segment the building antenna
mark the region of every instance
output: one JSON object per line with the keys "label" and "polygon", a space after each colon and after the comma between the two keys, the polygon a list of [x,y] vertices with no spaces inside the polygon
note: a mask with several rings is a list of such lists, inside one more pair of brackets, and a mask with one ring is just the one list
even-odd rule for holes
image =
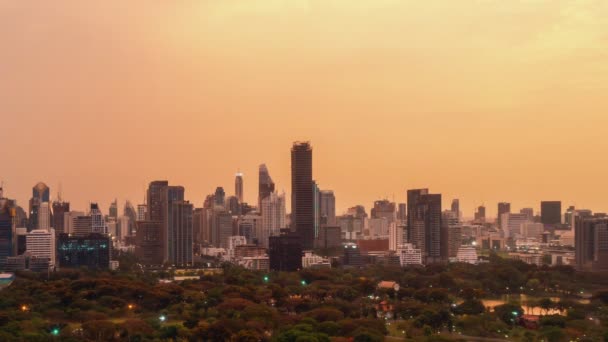
{"label": "building antenna", "polygon": [[62,185],[60,181],[58,185],[58,189],[57,200],[60,202],[62,202]]}

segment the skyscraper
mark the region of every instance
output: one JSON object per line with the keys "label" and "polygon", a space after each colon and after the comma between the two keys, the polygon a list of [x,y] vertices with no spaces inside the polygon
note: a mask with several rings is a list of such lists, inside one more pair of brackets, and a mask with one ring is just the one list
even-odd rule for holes
{"label": "skyscraper", "polygon": [[147,211],[146,216],[147,220],[152,221],[162,221],[163,217],[162,212],[162,204],[163,200],[162,195],[162,189],[168,186],[168,181],[154,181],[149,184],[147,192]]}
{"label": "skyscraper", "polygon": [[46,258],[49,262],[49,266],[53,268],[56,264],[55,230],[51,228],[47,229],[37,229],[32,231],[27,234],[26,239],[26,250],[33,256],[40,258]]}
{"label": "skyscraper", "polygon": [[450,258],[456,258],[458,250],[461,245],[462,234],[462,226],[459,219],[458,213],[453,210],[453,208],[449,211],[444,211],[442,215],[442,240],[448,243],[442,243],[443,249],[442,254]]}
{"label": "skyscraper", "polygon": [[7,258],[15,255],[17,248],[17,243],[16,228],[14,222],[15,212],[13,203],[8,199],[3,197],[2,187],[0,185],[0,270],[4,268]]}
{"label": "skyscraper", "polygon": [[265,247],[268,247],[268,238],[271,236],[276,236],[280,235],[280,230],[286,228],[286,211],[285,194],[279,195],[274,192],[262,200],[260,209],[262,218],[261,227],[259,234],[256,234],[259,242]]}
{"label": "skyscraper", "polygon": [[286,230],[283,230],[279,236],[273,236],[269,238],[269,246],[268,253],[269,255],[270,269],[276,271],[296,271],[302,268],[302,253],[301,240],[297,233]]}
{"label": "skyscraper", "polygon": [[259,167],[259,184],[258,191],[259,189],[258,200],[258,206],[260,206],[262,199],[268,196],[275,191],[275,185],[271,177],[265,164],[261,164]]}
{"label": "skyscraper", "polygon": [[533,208],[522,208],[521,210],[520,208],[520,213],[526,215],[529,221],[532,221],[534,218],[534,212]]}
{"label": "skyscraper", "polygon": [[414,215],[418,201],[420,196],[428,194],[428,189],[413,189],[407,191],[407,226],[408,228],[406,232],[407,236],[407,241],[414,244],[413,239],[412,232],[414,232],[413,228],[413,224],[415,215]]}
{"label": "skyscraper", "polygon": [[506,213],[510,213],[511,212],[510,203],[504,202],[500,202],[499,204],[498,202],[497,217],[497,223],[498,227],[502,227],[502,215]]}
{"label": "skyscraper", "polygon": [[118,220],[118,206],[117,199],[116,199],[110,204],[109,211],[109,217],[113,218],[115,222],[116,221]]}
{"label": "skyscraper", "polygon": [[48,231],[51,227],[51,208],[49,202],[41,202],[38,211],[38,229],[42,229]]}
{"label": "skyscraper", "polygon": [[397,216],[397,220],[403,223],[404,222],[406,222],[407,218],[407,207],[406,203],[399,203],[398,206]]}
{"label": "skyscraper", "polygon": [[312,188],[313,196],[312,194],[313,204],[313,245],[314,247],[314,239],[318,238],[321,220],[320,211],[320,190],[317,183],[313,180],[312,184]]}
{"label": "skyscraper", "polygon": [[561,201],[541,201],[541,223],[548,225],[557,225],[561,224]]}
{"label": "skyscraper", "polygon": [[65,214],[70,211],[70,202],[65,202],[58,198],[59,200],[53,201],[52,205],[53,217],[52,215],[53,221],[52,227],[55,229],[56,236],[64,232],[65,220]]}
{"label": "skyscraper", "polygon": [[582,270],[596,271],[603,270],[608,270],[608,217],[591,217],[575,216],[575,259],[577,269]]}
{"label": "skyscraper", "polygon": [[386,219],[389,224],[395,221],[396,217],[396,204],[386,199],[381,200],[374,201],[374,206],[371,210],[371,219],[378,219],[382,218]]}
{"label": "skyscraper", "polygon": [[[413,211],[409,212],[408,220],[411,216],[411,225],[407,231],[411,230],[409,242],[414,244],[417,248],[421,249],[425,263],[439,262],[447,257],[441,253],[446,250],[442,245],[448,242],[441,239],[441,217],[442,213],[441,206],[441,194],[436,194],[420,194],[415,198]],[[410,191],[407,192],[409,197]],[[418,190],[414,190],[413,194]]]}
{"label": "skyscraper", "polygon": [[312,166],[312,146],[307,142],[294,142],[291,152],[292,195],[291,207],[292,230],[298,233],[302,242],[302,249],[307,250],[312,249],[314,244],[314,210]]}
{"label": "skyscraper", "polygon": [[123,232],[123,234],[130,236],[135,236],[135,223],[138,219],[138,215],[134,207],[131,203],[130,201],[126,201],[123,210],[123,216],[129,217],[128,218],[128,224],[127,231]]}
{"label": "skyscraper", "polygon": [[137,221],[136,226],[136,245],[135,254],[143,265],[163,265],[163,256],[162,252],[163,248],[162,221]]}
{"label": "skyscraper", "polygon": [[456,214],[458,219],[460,219],[460,212],[459,199],[453,199],[451,205],[451,211],[455,213]]}
{"label": "skyscraper", "polygon": [[99,234],[108,234],[107,229],[103,215],[97,203],[90,203],[90,210],[89,215],[91,218],[91,232]]}
{"label": "skyscraper", "polygon": [[224,207],[225,205],[225,192],[223,188],[224,187],[217,187],[215,191],[214,197],[216,206],[220,206]]}
{"label": "skyscraper", "polygon": [[334,192],[330,190],[322,190],[319,194],[320,199],[319,204],[320,202],[320,219],[321,225],[332,226],[336,226],[336,220],[335,197]]}
{"label": "skyscraper", "polygon": [[243,203],[244,201],[243,196],[244,198],[243,189],[243,174],[240,172],[238,172],[235,177],[235,195],[238,199],[239,203]]}
{"label": "skyscraper", "polygon": [[41,203],[45,202],[49,202],[50,198],[50,190],[48,186],[42,182],[38,182],[33,188],[32,191],[32,197],[29,203],[29,223],[28,230],[38,229],[39,226],[38,220],[38,213]]}
{"label": "skyscraper", "polygon": [[481,223],[484,223],[486,218],[486,209],[484,205],[478,207],[476,212],[475,213],[475,221],[477,221]]}
{"label": "skyscraper", "polygon": [[193,263],[193,206],[188,201],[178,200],[168,202],[168,216],[167,249],[167,261],[173,265],[189,265]]}

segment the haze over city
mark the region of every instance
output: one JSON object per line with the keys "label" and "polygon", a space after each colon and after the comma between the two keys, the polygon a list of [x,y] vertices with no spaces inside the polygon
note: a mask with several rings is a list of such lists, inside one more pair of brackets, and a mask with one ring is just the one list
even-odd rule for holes
{"label": "haze over city", "polygon": [[235,172],[240,169],[245,175],[245,200],[255,203],[258,165],[266,162],[279,189],[290,191],[289,147],[294,140],[311,140],[314,150],[314,177],[322,188],[334,189],[339,213],[359,203],[369,208],[377,198],[404,201],[406,189],[428,187],[443,194],[444,208],[452,198],[460,198],[463,214],[472,217],[475,206],[486,204],[489,216],[495,216],[495,202],[510,201],[515,208],[534,207],[543,199],[557,199],[576,206],[606,211],[607,140],[603,138],[608,118],[608,6],[605,1],[342,1],[111,1],[84,3],[61,0],[52,2],[8,1],[0,2],[0,41],[4,42],[0,59],[0,93],[4,162],[1,175],[6,193],[25,206],[32,186],[42,180],[51,186],[54,198],[59,182],[74,208],[87,208],[89,201],[97,201],[106,209],[113,198],[141,202],[148,182],[162,178],[187,187],[187,197],[198,205],[219,185],[231,190]]}

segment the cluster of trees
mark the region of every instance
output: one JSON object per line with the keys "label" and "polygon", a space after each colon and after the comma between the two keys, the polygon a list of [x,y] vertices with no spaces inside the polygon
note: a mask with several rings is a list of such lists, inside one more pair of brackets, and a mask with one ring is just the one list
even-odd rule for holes
{"label": "cluster of trees", "polygon": [[[189,280],[178,283],[158,282],[167,272],[145,272],[128,267],[116,272],[92,273],[86,270],[69,270],[55,272],[49,276],[21,272],[12,285],[0,292],[0,340],[47,341],[57,335],[66,340],[91,340],[96,341],[119,340],[135,341],[158,340],[226,341],[382,341],[387,333],[413,339],[437,339],[436,334],[457,338],[463,335],[501,338],[508,336],[523,340],[561,341],[576,338],[598,340],[608,329],[608,277],[575,272],[569,267],[539,267],[492,256],[489,263],[476,266],[457,264],[410,268],[404,269],[379,265],[358,270],[334,269],[306,270],[289,273],[276,272],[268,273],[250,271],[226,264],[220,273],[201,275],[200,280]],[[492,313],[482,304],[484,298],[521,292],[539,299],[537,304],[548,314],[550,309],[561,308],[564,315],[543,316],[538,330],[527,330],[519,325],[525,309],[517,302],[497,306]],[[574,296],[582,292],[597,293],[588,304],[579,304]],[[399,290],[377,288],[380,280],[391,280],[400,283]],[[563,298],[560,302],[549,300],[549,296]]]}

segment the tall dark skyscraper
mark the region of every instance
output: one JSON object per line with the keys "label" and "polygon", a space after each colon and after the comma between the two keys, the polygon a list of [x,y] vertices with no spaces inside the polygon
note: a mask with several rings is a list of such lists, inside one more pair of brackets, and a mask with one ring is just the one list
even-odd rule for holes
{"label": "tall dark skyscraper", "polygon": [[459,219],[460,217],[460,212],[459,199],[453,199],[451,205],[451,211],[456,214]]}
{"label": "tall dark skyscraper", "polygon": [[70,210],[70,202],[64,202],[59,199],[52,203],[53,221],[52,226],[55,230],[56,236],[64,232],[64,227],[65,213],[68,213]]}
{"label": "tall dark skyscraper", "polygon": [[275,185],[273,181],[265,164],[261,164],[259,167],[259,184],[258,191],[259,189],[258,200],[258,207],[261,207],[261,201],[265,198],[269,196],[275,191]]}
{"label": "tall dark skyscraper", "polygon": [[17,240],[16,231],[14,223],[15,212],[13,202],[3,197],[3,192],[0,186],[0,271],[4,268],[7,258],[15,255],[17,248]]}
{"label": "tall dark skyscraper", "polygon": [[502,215],[506,213],[510,213],[511,212],[511,208],[510,203],[504,202],[500,202],[499,204],[498,202],[497,215],[497,221],[498,227],[502,227]]}
{"label": "tall dark skyscraper", "polygon": [[243,203],[244,201],[244,194],[243,185],[244,187],[243,180],[243,174],[240,172],[238,172],[235,177],[235,195],[238,199],[239,203]]}
{"label": "tall dark skyscraper", "polygon": [[170,201],[168,205],[168,221],[167,244],[167,261],[173,265],[190,265],[193,261],[193,206],[188,201],[178,200],[176,201]]}
{"label": "tall dark skyscraper", "polygon": [[417,204],[420,196],[428,194],[428,189],[413,189],[407,191],[407,228],[408,226],[407,233],[407,241],[413,243],[412,230],[413,232],[413,222],[415,215],[413,215],[416,209]]}
{"label": "tall dark skyscraper", "polygon": [[217,187],[215,191],[214,200],[215,198],[215,205],[220,206],[225,206],[225,192],[223,188],[224,187]]}
{"label": "tall dark skyscraper", "polygon": [[309,250],[313,248],[314,240],[314,212],[313,189],[312,164],[312,148],[309,142],[294,142],[291,152],[292,194],[292,199],[291,203],[292,209],[291,213],[292,225],[292,229],[300,235],[302,243],[303,250]]}
{"label": "tall dark skyscraper", "polygon": [[597,271],[600,270],[608,270],[608,217],[593,217],[575,216],[575,257],[576,267],[581,270]]}
{"label": "tall dark skyscraper", "polygon": [[441,194],[426,194],[421,194],[416,198],[414,208],[409,214],[408,219],[411,223],[410,234],[410,242],[420,249],[425,263],[430,263],[439,262],[447,258],[447,255],[443,255],[441,251],[448,251],[445,247],[446,241],[442,241],[441,234],[442,230],[441,219],[442,214],[441,205]]}
{"label": "tall dark skyscraper", "polygon": [[333,191],[329,190],[323,190],[319,192],[320,214],[321,225],[332,226],[336,224],[335,196]]}
{"label": "tall dark skyscraper", "polygon": [[161,194],[163,188],[168,186],[168,181],[154,181],[149,184],[147,192],[147,206],[148,204],[146,215],[147,221],[162,221],[163,218],[162,213],[162,201],[163,203],[162,192]]}
{"label": "tall dark skyscraper", "polygon": [[561,224],[561,201],[541,201],[541,223],[548,225],[557,225]]}
{"label": "tall dark skyscraper", "polygon": [[486,216],[486,210],[485,206],[482,205],[477,208],[477,210],[474,215],[475,221],[482,222],[482,223],[485,222]]}

